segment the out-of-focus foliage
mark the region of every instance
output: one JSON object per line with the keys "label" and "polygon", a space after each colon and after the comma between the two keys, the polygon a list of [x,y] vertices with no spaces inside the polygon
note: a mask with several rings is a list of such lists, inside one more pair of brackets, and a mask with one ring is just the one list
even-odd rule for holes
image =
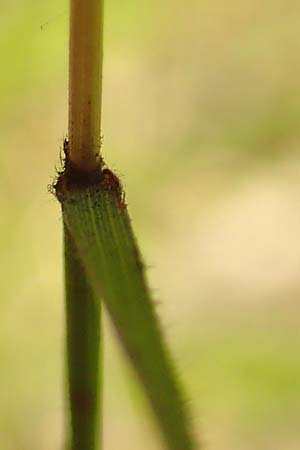
{"label": "out-of-focus foliage", "polygon": [[[300,133],[299,44],[300,5],[294,1],[226,1],[170,0],[149,2],[130,0],[124,6],[115,0],[106,1],[103,125],[105,158],[123,178],[130,210],[143,252],[150,267],[149,276],[159,304],[158,309],[185,382],[195,411],[195,423],[205,434],[207,448],[215,450],[266,450],[299,448],[300,361],[298,356],[299,326],[300,213],[299,209],[300,187]],[[4,450],[59,450],[62,439],[63,384],[63,318],[61,224],[59,204],[46,192],[67,127],[67,77],[68,7],[66,1],[38,2],[31,0],[3,1],[0,20],[0,49],[2,58],[0,76],[0,185],[1,307],[0,348],[0,443]],[[106,339],[105,449],[158,449],[145,416],[139,390],[115,348],[109,332]]]}

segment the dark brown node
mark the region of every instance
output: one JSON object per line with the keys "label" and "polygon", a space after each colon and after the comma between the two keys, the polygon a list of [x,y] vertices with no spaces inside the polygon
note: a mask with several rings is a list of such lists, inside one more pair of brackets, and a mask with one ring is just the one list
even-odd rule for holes
{"label": "dark brown node", "polygon": [[56,180],[53,184],[51,189],[55,194],[59,201],[61,202],[65,199],[67,194],[70,193],[88,188],[92,188],[109,192],[117,199],[118,205],[123,207],[125,206],[123,190],[119,179],[111,170],[106,167],[104,169],[104,162],[102,158],[100,160],[97,169],[87,173],[79,170],[74,166],[70,160],[69,153],[69,144],[67,139],[65,138],[63,148],[64,157],[63,160],[63,166],[61,171],[57,171],[57,176]]}

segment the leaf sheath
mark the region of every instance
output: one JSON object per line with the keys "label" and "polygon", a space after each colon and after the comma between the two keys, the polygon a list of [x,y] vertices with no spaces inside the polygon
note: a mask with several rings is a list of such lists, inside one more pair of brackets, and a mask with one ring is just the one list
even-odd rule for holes
{"label": "leaf sheath", "polygon": [[92,290],[88,282],[87,278],[72,237],[64,225],[65,278],[66,294],[66,314],[67,346],[66,350],[69,405],[70,409],[70,424],[66,447],[69,450],[97,450],[99,446],[100,424],[101,419],[99,411],[100,390],[102,386],[101,374],[99,370],[101,345],[101,307],[100,302],[96,301]]}

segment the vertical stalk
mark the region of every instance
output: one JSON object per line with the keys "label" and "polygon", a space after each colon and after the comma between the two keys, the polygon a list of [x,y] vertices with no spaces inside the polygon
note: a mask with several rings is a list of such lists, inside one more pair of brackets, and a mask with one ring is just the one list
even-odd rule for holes
{"label": "vertical stalk", "polygon": [[[98,446],[100,430],[99,388],[102,384],[101,373],[101,364],[99,369],[101,322],[100,311],[101,305],[95,299],[87,278],[75,244],[65,225],[64,226],[65,256],[66,314],[67,343],[66,347],[69,403],[70,411],[70,425],[67,446],[67,450],[96,450]],[[101,128],[102,70],[103,48],[103,0],[70,0],[69,82],[69,116],[67,161],[75,170],[88,174],[98,168],[100,158]]]}
{"label": "vertical stalk", "polygon": [[99,371],[101,322],[100,311],[100,302],[96,300],[85,275],[85,271],[77,252],[73,239],[65,226],[64,228],[65,252],[65,275],[66,295],[67,365],[69,404],[70,408],[70,424],[66,447],[69,450],[94,450],[98,448],[101,418],[99,411],[99,389],[102,385],[101,375],[101,361]]}
{"label": "vertical stalk", "polygon": [[69,65],[69,160],[79,171],[88,172],[95,170],[99,159],[101,128],[102,73],[103,45],[103,0],[70,0],[70,30]]}

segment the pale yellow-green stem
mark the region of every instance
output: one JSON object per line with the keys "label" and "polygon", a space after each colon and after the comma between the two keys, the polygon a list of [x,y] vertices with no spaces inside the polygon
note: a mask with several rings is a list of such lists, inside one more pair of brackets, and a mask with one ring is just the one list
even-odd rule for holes
{"label": "pale yellow-green stem", "polygon": [[69,57],[69,125],[68,130],[69,148],[69,161],[79,170],[83,172],[89,172],[96,169],[99,161],[99,154],[101,142],[101,115],[102,81],[103,37],[103,0],[70,0],[70,34]]}

